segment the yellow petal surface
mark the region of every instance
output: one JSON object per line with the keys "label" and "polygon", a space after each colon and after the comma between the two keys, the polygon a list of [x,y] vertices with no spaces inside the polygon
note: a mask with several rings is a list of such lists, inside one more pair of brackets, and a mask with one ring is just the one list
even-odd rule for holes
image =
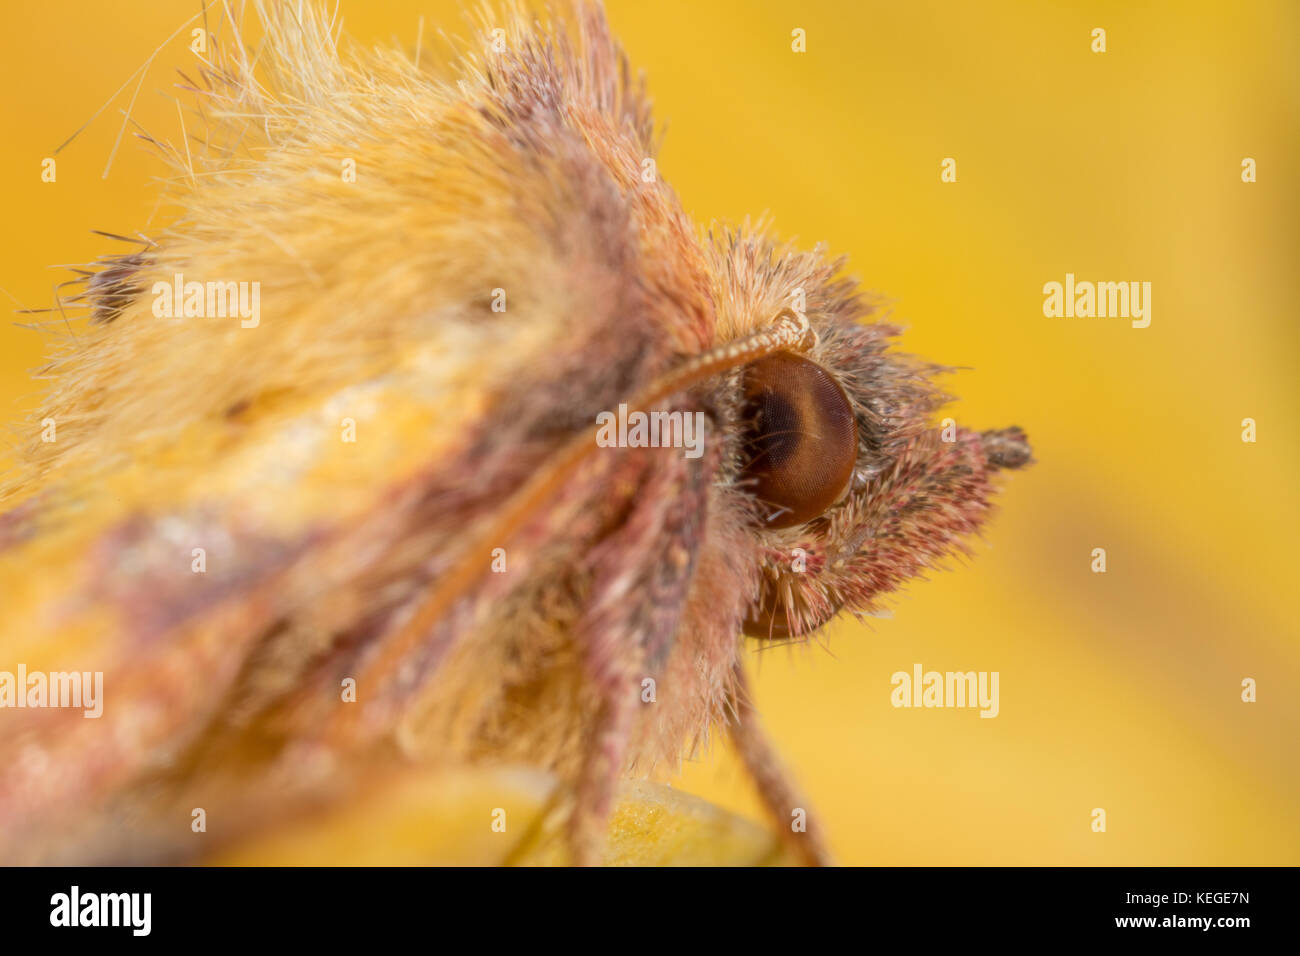
{"label": "yellow petal surface", "polygon": [[[551,775],[526,769],[427,772],[375,783],[346,804],[300,818],[292,824],[249,839],[208,857],[207,864],[240,866],[421,865],[483,866],[496,865],[565,865],[568,860],[557,815],[551,811],[557,781]],[[640,781],[625,781],[612,817],[603,863],[615,866],[723,866],[786,865],[792,862],[777,837],[759,825],[668,786]]]}

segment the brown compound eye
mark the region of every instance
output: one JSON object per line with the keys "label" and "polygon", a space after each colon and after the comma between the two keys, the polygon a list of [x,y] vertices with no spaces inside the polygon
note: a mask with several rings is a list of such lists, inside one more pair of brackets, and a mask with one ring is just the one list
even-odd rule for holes
{"label": "brown compound eye", "polygon": [[792,353],[780,352],[755,361],[744,369],[744,420],[747,424],[743,448],[749,459],[741,475],[743,486],[758,499],[767,529],[797,526],[818,517],[840,498],[848,486],[857,460],[858,445],[856,424],[850,401],[837,380],[820,365]]}

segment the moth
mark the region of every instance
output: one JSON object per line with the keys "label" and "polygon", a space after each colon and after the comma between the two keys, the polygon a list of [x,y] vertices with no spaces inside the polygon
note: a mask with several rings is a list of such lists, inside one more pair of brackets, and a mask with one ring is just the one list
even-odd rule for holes
{"label": "moth", "polygon": [[[480,31],[445,58],[392,50],[348,52],[329,13],[311,4],[258,5],[255,43],[230,7],[222,6],[175,137],[145,136],[174,169],[165,198],[178,211],[169,227],[89,267],[57,320],[79,307],[81,320],[43,371],[49,390],[0,501],[0,670],[103,675],[102,716],[63,707],[0,707],[0,859],[10,862],[184,861],[194,855],[188,808],[204,806],[212,823],[206,846],[349,796],[358,777],[404,767],[525,764],[549,769],[565,782],[563,814],[572,861],[597,862],[615,786],[623,776],[669,772],[717,732],[730,735],[774,823],[808,863],[828,860],[818,815],[795,833],[791,808],[808,807],[764,736],[747,689],[743,652],[752,642],[806,640],[839,614],[868,614],[904,582],[960,549],[988,516],[997,474],[1031,460],[1022,431],[938,428],[940,367],[895,350],[897,333],[837,259],[785,245],[760,228],[697,227],[663,178],[643,175],[658,146],[648,100],[597,5],[574,2],[540,22],[515,5],[483,13]],[[657,441],[598,440],[598,421],[623,409],[662,416]]]}

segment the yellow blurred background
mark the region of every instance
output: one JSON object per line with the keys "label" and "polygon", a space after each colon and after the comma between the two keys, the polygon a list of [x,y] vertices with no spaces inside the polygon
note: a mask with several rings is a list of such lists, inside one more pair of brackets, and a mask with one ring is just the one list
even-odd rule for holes
{"label": "yellow blurred background", "polygon": [[[950,378],[955,418],[976,428],[1021,424],[1033,439],[1038,465],[1013,477],[973,561],[912,587],[895,601],[893,618],[834,626],[821,647],[756,651],[757,698],[770,732],[810,796],[841,862],[892,864],[1300,864],[1300,629],[1295,620],[1296,475],[1300,472],[1296,279],[1300,251],[1300,5],[1293,2],[1093,4],[729,0],[609,0],[610,20],[649,83],[667,137],[659,168],[700,222],[769,213],[779,233],[851,255],[851,271],[892,300],[909,351],[970,369]],[[51,306],[59,265],[124,250],[88,230],[156,232],[154,179],[166,170],[127,130],[107,180],[101,178],[135,82],[59,157],[57,183],[41,183],[41,164],[195,11],[200,0],[136,0],[110,8],[84,0],[5,1],[0,19],[0,193],[4,209],[0,294],[10,308]],[[893,709],[889,675],[918,663],[927,669],[1000,672],[1000,715],[990,721],[966,709]],[[1044,318],[1042,286],[1070,272],[1080,279],[1152,282],[1152,325],[1136,330],[1122,319]],[[341,7],[346,31],[359,41],[413,43],[421,14],[429,50],[435,29],[467,34],[457,3],[428,0],[352,0]],[[14,422],[35,403],[42,334],[5,324],[0,330],[0,422]],[[724,746],[687,765],[677,786],[757,817],[749,782]],[[142,84],[133,114],[145,129],[175,129],[174,68],[187,65],[189,29],[161,51]],[[1242,158],[1257,160],[1258,182],[1242,183]],[[940,161],[955,158],[957,182],[940,182]],[[1107,549],[1107,573],[1090,571],[1096,547]],[[1257,681],[1258,702],[1241,701],[1243,678]],[[1246,417],[1259,423],[1256,444],[1240,440]],[[1092,53],[1092,29],[1106,29],[1107,52]],[[1093,808],[1106,809],[1107,832],[1092,832]],[[791,52],[793,29],[806,30],[807,52]]]}

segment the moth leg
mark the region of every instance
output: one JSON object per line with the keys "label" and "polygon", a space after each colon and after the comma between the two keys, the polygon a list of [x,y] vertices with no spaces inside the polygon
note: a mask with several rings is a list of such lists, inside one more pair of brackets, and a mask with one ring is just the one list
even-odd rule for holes
{"label": "moth leg", "polygon": [[[833,864],[823,842],[819,819],[801,794],[763,731],[752,701],[749,684],[741,663],[738,659],[733,670],[734,677],[731,694],[731,704],[735,717],[730,729],[730,736],[748,772],[754,781],[765,810],[773,821],[787,846],[807,865],[820,866]],[[804,829],[796,829],[801,820]]]}
{"label": "moth leg", "polygon": [[602,700],[588,751],[584,758],[575,795],[575,801],[568,825],[568,839],[573,865],[590,866],[600,863],[608,821],[613,809],[613,799],[624,768],[635,709],[638,705],[633,683],[612,672],[602,694]]}
{"label": "moth leg", "polygon": [[668,657],[690,589],[705,521],[710,479],[717,455],[685,460],[679,450],[668,448],[633,452],[641,460],[642,475],[622,523],[590,551],[584,563],[592,575],[592,601],[576,634],[586,678],[599,703],[578,776],[573,811],[569,821],[569,842],[575,863],[586,866],[599,860],[617,785],[629,764],[630,744],[637,727],[641,679],[657,674]]}

